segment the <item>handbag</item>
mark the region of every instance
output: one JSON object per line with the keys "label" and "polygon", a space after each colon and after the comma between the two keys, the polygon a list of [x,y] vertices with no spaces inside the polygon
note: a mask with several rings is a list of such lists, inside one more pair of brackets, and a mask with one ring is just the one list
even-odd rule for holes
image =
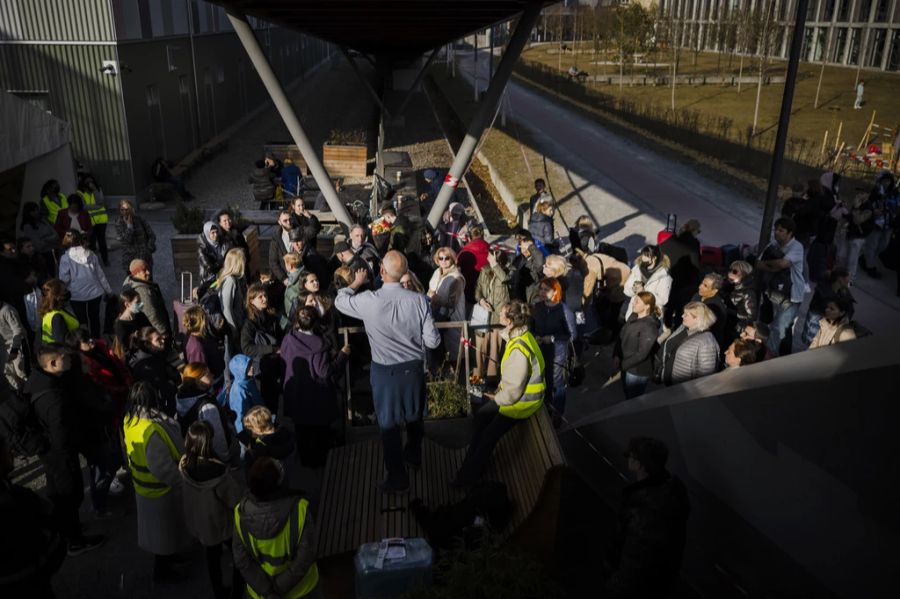
{"label": "handbag", "polygon": [[567,386],[572,388],[580,386],[583,382],[586,374],[584,365],[580,361],[577,356],[575,350],[574,344],[570,339],[569,344],[569,352],[567,369],[568,371],[567,382]]}
{"label": "handbag", "polygon": [[470,321],[470,326],[473,327],[483,328],[488,326],[490,322],[490,314],[484,307],[479,304],[475,304],[473,307],[472,313]]}

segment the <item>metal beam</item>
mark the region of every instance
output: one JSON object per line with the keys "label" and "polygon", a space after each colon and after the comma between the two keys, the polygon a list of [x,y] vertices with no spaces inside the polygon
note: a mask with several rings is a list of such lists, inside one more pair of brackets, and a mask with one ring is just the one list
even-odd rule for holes
{"label": "metal beam", "polygon": [[775,144],[771,163],[765,204],[759,240],[758,251],[758,256],[770,242],[780,180],[783,164],[784,154],[800,56],[803,41],[808,5],[808,0],[798,0],[794,26],[792,34],[790,52]]}
{"label": "metal beam", "polygon": [[378,94],[371,84],[362,74],[346,47],[339,45],[339,49],[351,67],[357,77],[363,84],[366,88],[375,102],[381,109],[388,118],[390,118],[390,114],[384,105]]}
{"label": "metal beam", "polygon": [[[492,117],[513,70],[515,64],[522,52],[540,13],[542,3],[532,2],[525,8],[494,75],[473,117],[466,135],[457,152],[450,170],[446,177],[429,215],[428,220],[432,227],[437,227],[443,213],[449,204],[452,196],[468,167],[483,132]],[[477,72],[474,79],[477,87]]]}
{"label": "metal beam", "polygon": [[432,63],[436,56],[440,47],[437,47],[432,51],[423,67],[419,71],[406,96],[395,116],[398,117],[402,115],[407,105],[428,69]]}
{"label": "metal beam", "polygon": [[310,170],[334,216],[349,227],[353,224],[346,209],[340,200],[324,167],[303,128],[282,86],[273,70],[245,16],[230,9],[226,9],[226,13],[237,35],[261,79],[263,84],[271,98]]}

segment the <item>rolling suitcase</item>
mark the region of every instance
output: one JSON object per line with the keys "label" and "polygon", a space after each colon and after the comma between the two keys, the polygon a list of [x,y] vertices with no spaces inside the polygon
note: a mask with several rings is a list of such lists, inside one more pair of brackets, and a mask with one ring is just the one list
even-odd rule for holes
{"label": "rolling suitcase", "polygon": [[715,268],[721,268],[724,264],[723,251],[721,247],[700,245],[700,262],[701,266],[707,266]]}
{"label": "rolling suitcase", "polygon": [[[184,341],[184,338],[187,333],[183,324],[183,317],[187,309],[197,304],[192,298],[193,280],[193,276],[191,272],[187,271],[181,273],[181,294],[179,299],[173,300],[173,307],[174,325],[173,330],[175,330],[179,341]],[[185,283],[186,279],[189,283],[185,289]]]}
{"label": "rolling suitcase", "polygon": [[675,235],[677,224],[677,214],[669,213],[667,217],[666,225],[664,229],[658,232],[657,239],[657,245],[659,245],[671,237]]}
{"label": "rolling suitcase", "polygon": [[392,538],[373,543],[366,543],[361,545],[355,557],[356,579],[356,599],[370,599],[395,597],[414,590],[431,587],[433,562],[432,549],[423,538]]}
{"label": "rolling suitcase", "polygon": [[723,266],[727,267],[736,261],[742,260],[741,250],[739,246],[732,244],[728,244],[721,246],[723,257]]}

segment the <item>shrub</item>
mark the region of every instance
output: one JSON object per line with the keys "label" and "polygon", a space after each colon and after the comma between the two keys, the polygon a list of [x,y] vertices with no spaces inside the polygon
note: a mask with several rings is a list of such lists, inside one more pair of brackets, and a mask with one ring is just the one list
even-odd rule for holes
{"label": "shrub", "polygon": [[462,417],[466,415],[468,410],[468,397],[465,387],[452,380],[432,380],[426,383],[426,394],[429,418],[438,419]]}
{"label": "shrub", "polygon": [[203,231],[204,217],[202,210],[198,208],[188,208],[184,203],[180,202],[176,206],[175,214],[172,219],[172,223],[179,234],[198,234]]}
{"label": "shrub", "polygon": [[329,133],[328,142],[331,145],[352,145],[365,144],[367,138],[365,130],[361,129],[345,130],[332,129]]}

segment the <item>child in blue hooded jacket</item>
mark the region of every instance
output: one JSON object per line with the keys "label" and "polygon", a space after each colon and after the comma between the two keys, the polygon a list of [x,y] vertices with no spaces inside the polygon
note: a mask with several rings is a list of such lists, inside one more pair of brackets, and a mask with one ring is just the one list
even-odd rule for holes
{"label": "child in blue hooded jacket", "polygon": [[237,354],[230,359],[229,368],[233,379],[228,396],[229,408],[236,413],[235,429],[239,434],[243,428],[243,415],[253,407],[264,405],[262,398],[254,377],[253,361],[251,357],[243,354]]}

